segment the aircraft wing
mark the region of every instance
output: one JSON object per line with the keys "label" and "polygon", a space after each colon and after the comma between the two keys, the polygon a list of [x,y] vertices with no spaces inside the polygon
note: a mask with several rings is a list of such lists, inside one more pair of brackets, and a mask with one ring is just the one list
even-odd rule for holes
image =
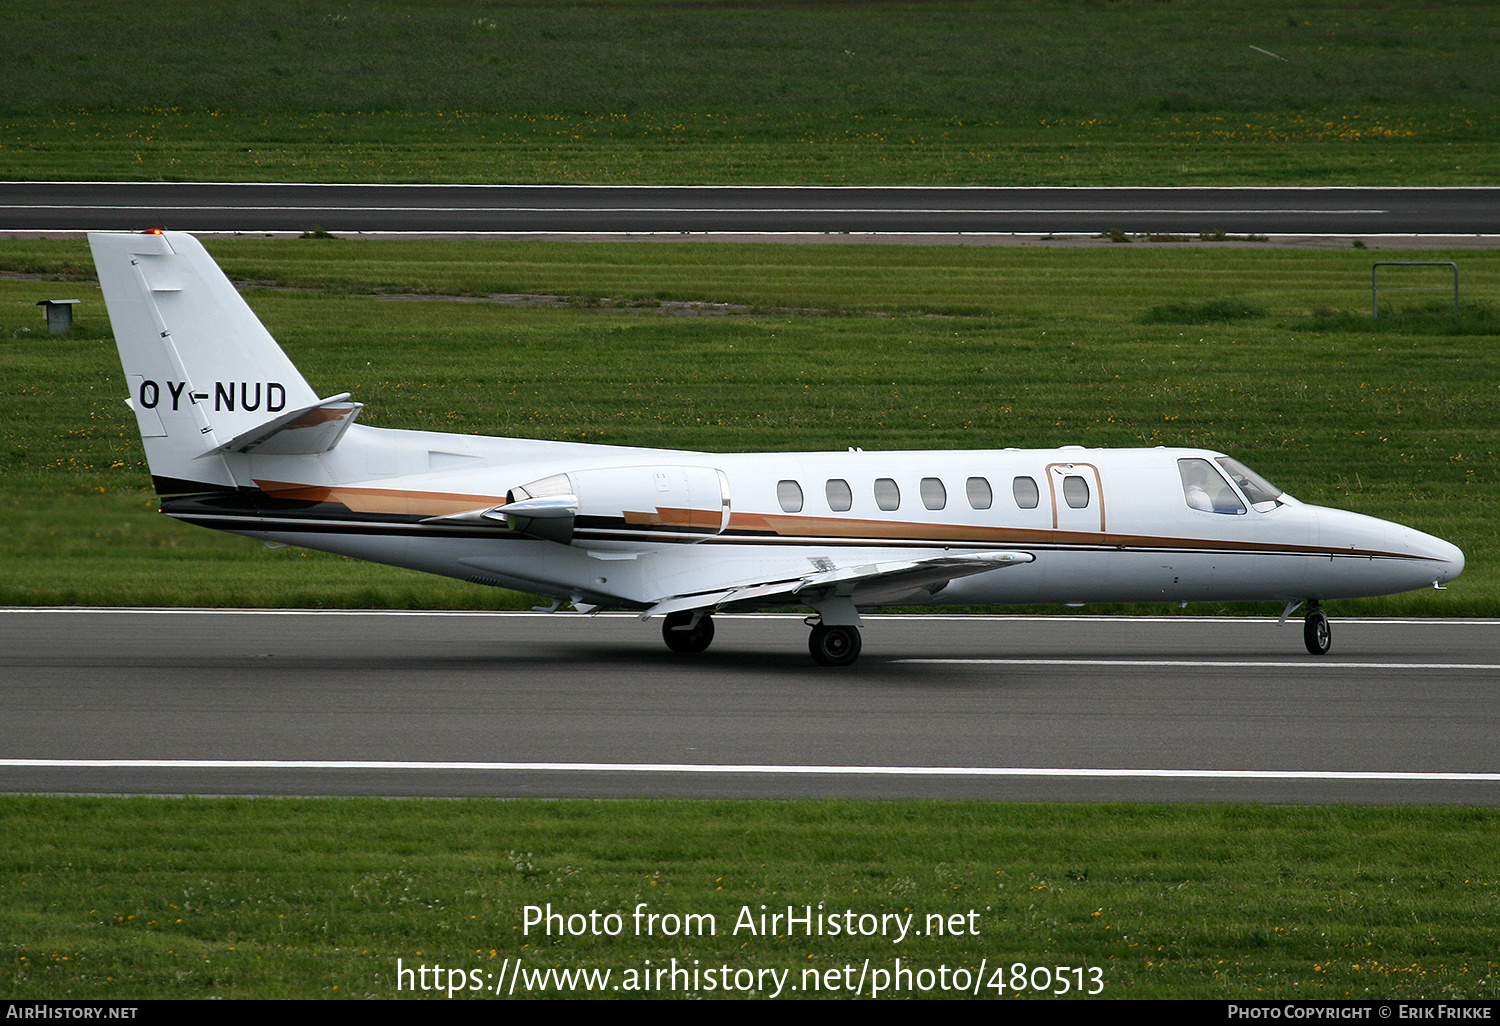
{"label": "aircraft wing", "polygon": [[712,611],[737,606],[761,606],[781,603],[810,604],[812,600],[837,596],[849,598],[857,604],[881,604],[926,587],[999,568],[1033,562],[1035,557],[1028,552],[990,551],[959,554],[948,553],[922,558],[839,565],[827,557],[815,560],[810,574],[773,581],[749,582],[719,590],[664,597],[640,614],[641,619],[683,611]]}

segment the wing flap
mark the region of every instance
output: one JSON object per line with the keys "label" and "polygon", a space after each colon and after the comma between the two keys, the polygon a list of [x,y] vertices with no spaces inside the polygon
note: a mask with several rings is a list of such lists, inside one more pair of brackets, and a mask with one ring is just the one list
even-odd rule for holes
{"label": "wing flap", "polygon": [[814,573],[786,579],[746,583],[718,590],[664,597],[640,614],[642,619],[681,611],[716,610],[738,605],[771,604],[781,601],[809,604],[814,600],[836,596],[849,598],[857,603],[862,594],[870,596],[902,589],[915,589],[1001,568],[1033,562],[1035,557],[1031,553],[1008,551],[957,554],[949,553],[924,558],[851,564],[845,566],[823,565]]}

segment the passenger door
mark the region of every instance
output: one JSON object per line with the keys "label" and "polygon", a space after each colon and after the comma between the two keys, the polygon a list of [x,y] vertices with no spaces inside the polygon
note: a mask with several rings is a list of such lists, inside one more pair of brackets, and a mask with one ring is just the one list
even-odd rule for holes
{"label": "passenger door", "polygon": [[1055,463],[1047,465],[1047,477],[1054,530],[1094,533],[1104,534],[1106,528],[1105,507],[1101,476],[1096,466],[1086,463]]}

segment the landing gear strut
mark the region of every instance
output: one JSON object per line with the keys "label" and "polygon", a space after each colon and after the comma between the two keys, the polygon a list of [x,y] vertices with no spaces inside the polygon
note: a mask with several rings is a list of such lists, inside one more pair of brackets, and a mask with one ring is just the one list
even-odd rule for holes
{"label": "landing gear strut", "polygon": [[812,627],[809,639],[809,650],[816,663],[826,666],[843,666],[852,664],[860,653],[862,645],[859,628],[852,626],[818,624]]}
{"label": "landing gear strut", "polygon": [[1320,655],[1327,654],[1331,647],[1331,627],[1327,616],[1315,601],[1310,607],[1304,621],[1304,641],[1309,654]]}
{"label": "landing gear strut", "polygon": [[714,625],[710,614],[685,611],[666,614],[663,626],[663,638],[670,651],[682,654],[699,654],[708,649],[714,637]]}

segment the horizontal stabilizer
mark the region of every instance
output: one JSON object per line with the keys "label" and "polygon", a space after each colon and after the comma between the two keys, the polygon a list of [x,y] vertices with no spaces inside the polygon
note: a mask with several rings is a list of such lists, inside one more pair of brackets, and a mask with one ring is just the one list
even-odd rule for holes
{"label": "horizontal stabilizer", "polygon": [[917,589],[1000,568],[1034,562],[1032,553],[1006,551],[937,555],[929,558],[821,567],[816,573],[776,581],[750,582],[721,590],[663,598],[639,615],[642,619],[676,612],[721,609],[732,606],[803,604],[835,596],[850,598],[857,605],[864,599],[878,605],[888,595]]}
{"label": "horizontal stabilizer", "polygon": [[351,394],[346,392],[289,412],[238,435],[231,440],[206,451],[197,458],[230,452],[254,453],[265,455],[310,455],[328,452],[334,448],[357,418],[363,407],[361,403],[347,402]]}

